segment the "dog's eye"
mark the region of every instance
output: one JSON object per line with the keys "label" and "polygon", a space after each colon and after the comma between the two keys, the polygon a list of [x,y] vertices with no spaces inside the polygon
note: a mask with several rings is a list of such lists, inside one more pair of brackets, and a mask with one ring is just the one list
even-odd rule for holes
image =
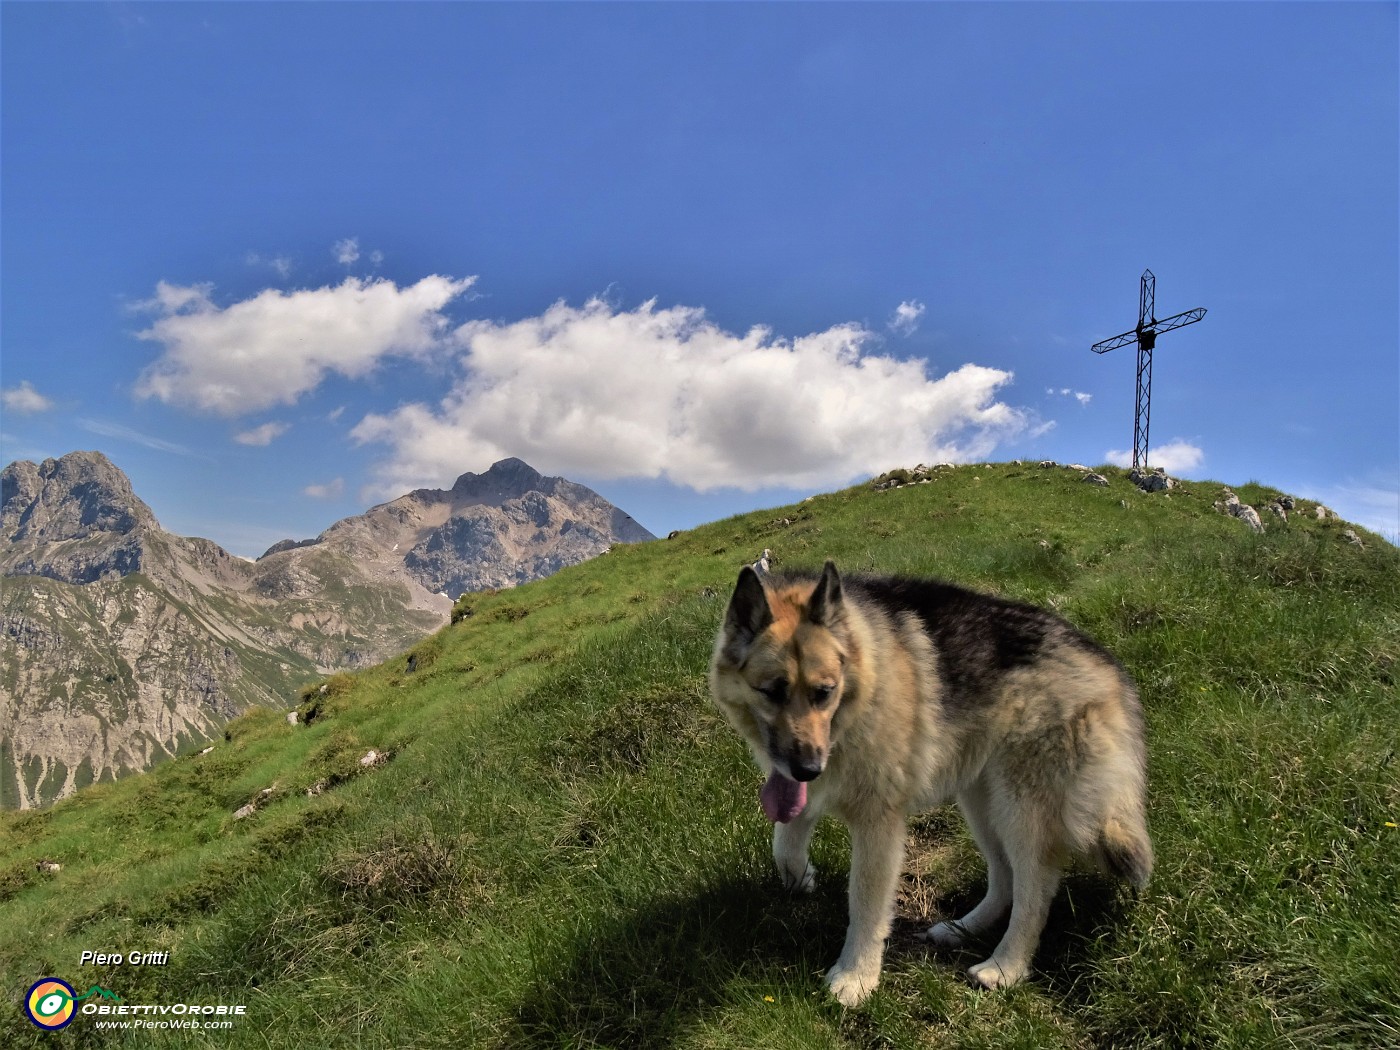
{"label": "dog's eye", "polygon": [[786,702],[787,696],[788,683],[781,678],[757,687],[759,691],[775,704],[781,705]]}
{"label": "dog's eye", "polygon": [[812,692],[812,703],[819,706],[829,701],[834,691],[834,686],[828,685],[821,685],[814,688]]}

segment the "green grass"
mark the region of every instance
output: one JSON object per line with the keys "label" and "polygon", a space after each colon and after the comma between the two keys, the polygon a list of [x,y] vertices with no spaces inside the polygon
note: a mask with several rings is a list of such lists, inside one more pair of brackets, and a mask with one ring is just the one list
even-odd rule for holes
{"label": "green grass", "polygon": [[[1400,553],[1374,536],[1352,547],[1336,525],[1298,515],[1258,536],[1210,509],[1220,487],[1206,482],[1149,497],[1108,467],[1109,488],[1082,485],[1074,472],[998,464],[938,471],[935,482],[876,493],[863,487],[711,524],[666,541],[625,548],[517,590],[467,596],[453,625],[386,664],[306,690],[297,727],[273,710],[238,718],[209,755],[182,757],[144,775],[90,787],[45,812],[0,815],[0,1044],[93,1046],[644,1047],[1144,1047],[1373,1046],[1400,1043],[1400,915],[1395,906],[1400,814]],[[812,898],[793,900],[778,889],[756,793],[761,778],[707,699],[703,672],[736,570],[767,546],[781,568],[836,559],[843,569],[931,574],[1052,606],[1118,653],[1140,683],[1148,722],[1155,881],[1136,901],[1097,875],[1072,874],[1054,908],[1031,981],[1005,994],[974,991],[960,975],[975,956],[928,953],[911,934],[977,899],[984,869],[954,810],[915,819],[883,985],[865,1008],[845,1011],[824,995],[820,979],[844,938],[847,843],[839,824],[822,824],[813,851],[824,877]],[[58,1037],[40,1034],[17,1007],[27,986],[46,975],[112,988],[129,1003],[243,1003],[248,1011],[231,1032],[102,1033],[84,1016]],[[81,950],[171,952],[165,968],[77,967]],[[1274,492],[1251,484],[1239,496],[1262,506]],[[231,815],[271,786],[252,818]],[[370,748],[389,759],[368,769],[358,761]],[[39,858],[63,863],[56,875],[34,870]]]}

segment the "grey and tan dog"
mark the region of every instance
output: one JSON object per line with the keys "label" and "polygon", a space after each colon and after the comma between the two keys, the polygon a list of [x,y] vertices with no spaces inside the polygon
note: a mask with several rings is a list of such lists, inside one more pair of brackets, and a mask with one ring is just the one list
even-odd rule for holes
{"label": "grey and tan dog", "polygon": [[774,826],[773,855],[785,885],[806,892],[815,884],[807,853],[816,822],[829,812],[850,830],[849,928],[843,949],[825,982],[843,1005],[861,1004],[878,984],[904,850],[907,817],[955,798],[988,865],[987,895],[967,916],[932,926],[925,937],[950,949],[987,934],[1010,909],[1009,926],[989,958],[969,968],[970,978],[986,988],[1008,987],[1026,977],[1064,868],[1074,859],[1087,860],[1143,888],[1154,864],[1144,813],[1145,757],[1141,708],[1132,681],[1113,656],[1047,610],[933,581],[882,577],[842,577],[829,561],[820,575],[761,576],[748,566],[742,570],[717,639],[710,671],[711,694],[768,776],[759,801]]}

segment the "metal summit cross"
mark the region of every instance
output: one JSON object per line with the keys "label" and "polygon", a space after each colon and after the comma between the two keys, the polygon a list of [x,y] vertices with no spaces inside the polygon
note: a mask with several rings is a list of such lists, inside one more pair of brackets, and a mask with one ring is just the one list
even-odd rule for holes
{"label": "metal summit cross", "polygon": [[1149,438],[1152,358],[1156,337],[1160,334],[1201,320],[1206,314],[1206,308],[1198,308],[1174,315],[1161,321],[1156,320],[1154,311],[1155,277],[1150,270],[1144,270],[1141,280],[1139,320],[1134,329],[1093,345],[1091,349],[1099,355],[1136,341],[1138,350],[1133,458],[1133,467],[1146,469]]}

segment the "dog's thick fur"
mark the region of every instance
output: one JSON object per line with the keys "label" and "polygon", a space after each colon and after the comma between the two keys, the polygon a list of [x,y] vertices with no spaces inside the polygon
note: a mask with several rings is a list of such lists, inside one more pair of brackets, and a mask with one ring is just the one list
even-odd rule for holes
{"label": "dog's thick fur", "polygon": [[1051,612],[933,581],[840,575],[830,561],[820,575],[762,577],[749,566],[742,570],[716,643],[710,673],[712,696],[770,778],[763,804],[775,821],[772,852],[785,886],[804,891],[815,885],[807,851],[817,820],[829,812],[850,829],[849,926],[844,948],[825,980],[834,996],[847,1006],[862,1003],[878,983],[904,851],[906,817],[955,798],[988,865],[987,896],[963,918],[934,925],[924,936],[940,947],[954,947],[985,936],[1010,909],[1009,927],[990,957],[967,972],[987,989],[1010,986],[1025,978],[1065,866],[1074,858],[1088,860],[1142,888],[1150,876],[1154,856],[1144,821],[1145,758],[1141,710],[1132,681],[1115,658]]}

